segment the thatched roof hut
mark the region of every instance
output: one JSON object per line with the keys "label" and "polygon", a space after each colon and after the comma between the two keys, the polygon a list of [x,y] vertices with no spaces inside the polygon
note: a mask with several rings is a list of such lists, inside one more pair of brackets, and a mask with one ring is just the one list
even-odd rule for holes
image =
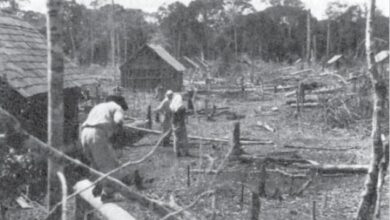
{"label": "thatched roof hut", "polygon": [[[16,116],[30,132],[42,140],[46,140],[47,126],[47,93],[48,89],[47,70],[47,43],[44,37],[32,26],[28,23],[15,17],[5,14],[0,13],[0,105],[7,110]],[[78,114],[78,108],[79,86],[96,82],[92,77],[83,76],[76,65],[66,58],[65,60],[64,94],[65,128],[65,141],[70,141],[77,138]]]}

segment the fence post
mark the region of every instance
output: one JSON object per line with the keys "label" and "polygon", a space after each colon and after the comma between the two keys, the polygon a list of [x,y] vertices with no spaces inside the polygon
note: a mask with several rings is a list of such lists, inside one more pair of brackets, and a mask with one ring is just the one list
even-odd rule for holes
{"label": "fence post", "polygon": [[147,124],[148,123],[147,125],[149,129],[152,129],[152,123],[153,125],[152,118],[152,114],[151,105],[148,105],[147,112],[147,122],[148,120]]}
{"label": "fence post", "polygon": [[252,193],[252,199],[251,216],[250,220],[257,220],[259,219],[260,209],[261,204],[260,201],[260,196],[258,191],[256,190],[255,189]]}
{"label": "fence post", "polygon": [[242,147],[241,149],[240,138],[240,124],[239,122],[235,122],[234,124],[233,135],[233,148],[232,155],[233,155],[237,156],[242,154],[243,152]]}

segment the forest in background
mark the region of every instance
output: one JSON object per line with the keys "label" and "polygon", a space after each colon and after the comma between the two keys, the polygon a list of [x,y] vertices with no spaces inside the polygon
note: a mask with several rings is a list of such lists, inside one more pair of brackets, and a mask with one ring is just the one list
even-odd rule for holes
{"label": "forest in background", "polygon": [[[109,64],[112,59],[111,47],[115,47],[115,63],[120,64],[130,57],[146,43],[155,43],[163,45],[176,57],[187,56],[197,56],[209,60],[220,60],[227,68],[242,55],[247,55],[252,59],[277,62],[284,62],[291,63],[306,56],[306,33],[307,11],[300,0],[260,0],[269,5],[265,10],[258,11],[251,5],[250,0],[194,0],[187,6],[179,2],[160,7],[156,13],[149,13],[136,9],[127,9],[113,1],[103,0],[93,0],[88,6],[78,3],[74,0],[68,0],[65,4],[64,50],[67,56],[79,64],[86,65],[94,64],[105,65]],[[318,62],[323,62],[336,54],[342,54],[350,60],[364,59],[364,30],[367,9],[361,6],[344,4],[339,1],[334,1],[329,3],[326,9],[326,19],[319,20],[311,15],[312,59]],[[45,15],[37,12],[19,10],[18,1],[2,0],[3,8],[34,25],[45,35]],[[374,25],[377,52],[388,47],[388,19],[378,9]],[[3,2],[11,2],[8,6]],[[112,37],[115,43],[111,45]],[[330,41],[327,45],[327,36]]]}

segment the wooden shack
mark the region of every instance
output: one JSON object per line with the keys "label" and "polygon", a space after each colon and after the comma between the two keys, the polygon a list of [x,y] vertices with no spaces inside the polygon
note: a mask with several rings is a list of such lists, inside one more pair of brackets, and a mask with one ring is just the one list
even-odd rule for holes
{"label": "wooden shack", "polygon": [[389,73],[389,59],[390,51],[386,50],[382,50],[384,51],[381,51],[375,55],[375,61],[377,64],[379,73],[384,75],[387,80]]}
{"label": "wooden shack", "polygon": [[[0,106],[5,109],[19,119],[25,129],[33,135],[44,141],[47,139],[47,93],[48,89],[47,70],[47,43],[43,36],[32,26],[26,22],[10,15],[0,13]],[[90,77],[84,77],[81,73],[76,65],[66,59],[65,64],[64,91],[64,135],[65,143],[70,143],[78,138],[78,100],[80,93],[80,86],[96,82]]]}
{"label": "wooden shack", "polygon": [[174,91],[181,91],[183,84],[183,74],[185,70],[185,67],[162,47],[158,45],[148,44],[143,47],[133,56],[122,65],[120,66],[121,76],[121,86],[125,88],[130,88],[136,90],[153,90],[160,85],[165,90],[170,89]]}

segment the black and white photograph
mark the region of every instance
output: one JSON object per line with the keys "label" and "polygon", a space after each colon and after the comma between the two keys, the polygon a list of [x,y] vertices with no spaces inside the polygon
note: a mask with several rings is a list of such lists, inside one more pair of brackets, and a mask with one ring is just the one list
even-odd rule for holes
{"label": "black and white photograph", "polygon": [[0,0],[0,220],[385,220],[390,219],[389,119],[390,0]]}

